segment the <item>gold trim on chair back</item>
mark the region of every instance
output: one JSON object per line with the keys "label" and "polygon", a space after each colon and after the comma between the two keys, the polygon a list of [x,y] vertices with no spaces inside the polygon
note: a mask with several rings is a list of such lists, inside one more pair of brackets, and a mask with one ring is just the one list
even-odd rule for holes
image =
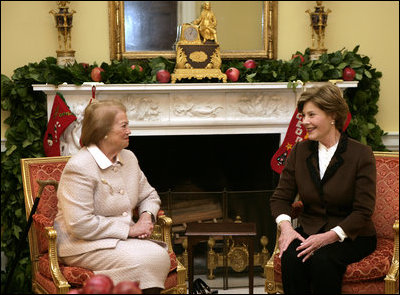
{"label": "gold trim on chair back", "polygon": [[[393,224],[392,228],[394,232],[394,244],[393,255],[388,273],[384,279],[385,294],[399,294],[399,221],[400,220],[396,219]],[[399,158],[399,152],[374,152],[375,157],[380,157],[388,159],[393,158]],[[397,175],[397,191],[399,190],[399,180]],[[399,168],[397,163],[397,174],[399,174]],[[395,191],[396,187],[393,187]]]}
{"label": "gold trim on chair back", "polygon": [[[48,183],[44,183],[44,185],[48,184],[52,185],[60,179],[54,179],[49,170],[49,174],[39,172],[37,176],[35,172],[49,164],[56,164],[54,163],[66,164],[70,157],[68,156],[62,156],[60,157],[27,158],[23,159],[20,159],[22,179],[23,186],[26,217],[28,221],[35,200],[39,193],[39,186],[38,180],[53,180],[53,182]],[[32,287],[34,292],[49,292],[35,279],[35,275],[39,270],[39,259],[40,255],[37,235],[37,231],[33,223],[28,234],[31,261],[32,265]]]}

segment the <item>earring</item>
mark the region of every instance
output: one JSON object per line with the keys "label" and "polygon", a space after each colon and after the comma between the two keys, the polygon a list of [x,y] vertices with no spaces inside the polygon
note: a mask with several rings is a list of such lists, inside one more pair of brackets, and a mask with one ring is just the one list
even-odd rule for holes
{"label": "earring", "polygon": [[331,120],[331,125],[334,125],[335,123],[334,119],[332,122]]}
{"label": "earring", "polygon": [[107,140],[108,138],[107,134],[106,136],[105,134],[104,140]]}

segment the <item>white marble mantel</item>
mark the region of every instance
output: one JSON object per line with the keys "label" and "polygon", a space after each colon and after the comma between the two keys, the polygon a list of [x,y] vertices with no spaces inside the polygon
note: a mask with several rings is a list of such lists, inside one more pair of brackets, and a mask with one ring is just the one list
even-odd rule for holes
{"label": "white marble mantel", "polygon": [[[55,95],[57,91],[62,93],[72,112],[78,117],[77,121],[64,132],[68,138],[68,132],[72,132],[75,139],[80,137],[80,123],[82,119],[83,111],[92,96],[92,86],[96,85],[96,99],[100,100],[109,99],[119,99],[125,104],[132,134],[136,136],[165,135],[235,134],[279,133],[283,141],[289,123],[296,107],[296,101],[303,89],[300,85],[295,91],[287,88],[287,82],[272,82],[270,83],[210,83],[154,84],[119,84],[85,83],[81,86],[68,84],[54,85],[33,85],[34,91],[44,91],[47,96],[47,114],[50,115]],[[339,82],[335,84],[343,90],[350,87],[357,87],[358,82],[352,81],[350,82]],[[306,83],[306,87],[327,82]]]}

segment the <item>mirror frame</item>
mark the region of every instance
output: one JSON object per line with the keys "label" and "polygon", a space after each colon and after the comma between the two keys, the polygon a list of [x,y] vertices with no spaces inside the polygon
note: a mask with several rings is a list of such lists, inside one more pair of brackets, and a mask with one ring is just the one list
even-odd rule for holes
{"label": "mirror frame", "polygon": [[[155,58],[161,56],[168,59],[176,59],[176,51],[126,51],[125,47],[124,8],[124,1],[108,1],[109,24],[110,60],[122,60],[123,58],[132,59],[144,59]],[[264,48],[262,50],[246,51],[221,51],[221,58],[229,59],[241,59],[254,58],[277,59],[277,11],[278,1],[263,1],[263,20],[262,24],[263,44]]]}

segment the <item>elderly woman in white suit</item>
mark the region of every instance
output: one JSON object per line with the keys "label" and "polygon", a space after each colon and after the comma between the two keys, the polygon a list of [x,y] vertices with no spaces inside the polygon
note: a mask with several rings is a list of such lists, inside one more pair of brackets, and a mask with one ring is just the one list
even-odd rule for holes
{"label": "elderly woman in white suit", "polygon": [[[130,129],[125,106],[117,101],[96,101],[86,106],[82,127],[81,141],[82,149],[69,160],[63,171],[58,188],[58,212],[54,223],[58,233],[58,254],[65,263],[90,269],[96,274],[106,274],[116,283],[127,280],[139,281],[143,293],[159,293],[164,287],[164,283],[170,269],[170,261],[166,245],[149,240],[161,201],[156,191],[149,183],[138,165],[138,161],[133,152],[128,150]],[[133,210],[137,207],[140,216],[136,224],[132,219]]]}

